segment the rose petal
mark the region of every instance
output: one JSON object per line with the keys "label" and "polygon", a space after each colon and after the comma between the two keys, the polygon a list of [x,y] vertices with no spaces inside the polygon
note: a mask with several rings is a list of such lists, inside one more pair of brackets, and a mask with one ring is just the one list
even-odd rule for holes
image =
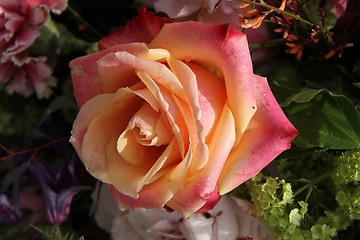
{"label": "rose petal", "polygon": [[139,167],[145,166],[149,164],[154,164],[156,159],[158,158],[163,150],[163,148],[161,147],[149,146],[145,146],[139,143],[136,139],[132,131],[126,129],[119,137],[117,141],[117,151],[123,159],[132,165]]}
{"label": "rose petal", "polygon": [[225,25],[217,25],[194,22],[181,23],[165,24],[162,29],[156,37],[149,45],[150,48],[157,48],[161,47],[170,51],[177,59],[186,61],[199,62],[204,66],[214,66],[223,73],[228,98],[229,106],[234,115],[237,132],[237,143],[239,142],[243,132],[245,131],[252,117],[256,111],[256,103],[254,94],[252,64],[245,34]]}
{"label": "rose petal", "polygon": [[289,148],[292,140],[298,132],[287,119],[270,90],[265,77],[255,76],[256,86],[256,96],[258,104],[258,109],[249,127],[246,131],[240,143],[236,148],[232,150],[225,164],[219,179],[218,185],[220,194],[222,195],[232,190],[236,187],[255,175],[259,172],[281,152]]}
{"label": "rose petal", "polygon": [[111,185],[110,189],[113,196],[120,207],[122,207],[133,210],[143,208],[162,208],[173,196],[178,190],[181,186],[184,179],[184,177],[178,179],[174,181],[169,179],[167,176],[169,172],[162,177],[148,185],[144,185],[139,194],[137,199],[123,194],[117,191],[115,187]]}
{"label": "rose petal", "polygon": [[[154,80],[146,74],[142,72],[138,72],[137,74],[151,92],[155,97],[159,103],[161,108],[169,122],[171,126],[172,132],[174,133],[178,143],[182,157],[184,157],[186,149],[185,146],[186,146],[184,140],[189,139],[182,136],[183,135],[185,131],[181,131],[179,126],[179,123],[181,123],[180,118],[176,117],[176,111],[170,111],[174,114],[172,114],[168,111],[175,106],[169,105],[167,101],[165,100],[163,95],[159,88],[156,84]],[[176,121],[174,120],[174,116],[178,120]],[[180,126],[185,126],[185,124],[182,124]],[[170,98],[168,98],[169,102]]]}
{"label": "rose petal", "polygon": [[[183,186],[167,204],[168,206],[182,214],[185,217],[190,215],[202,207],[208,200],[214,190],[215,190],[217,181],[223,166],[232,148],[235,141],[235,125],[234,118],[228,106],[225,105],[216,128],[213,136],[209,145],[209,160],[206,166],[195,175],[185,182]],[[222,134],[226,132],[226,135]]]}
{"label": "rose petal", "polygon": [[152,12],[145,11],[145,7],[141,7],[137,16],[130,21],[124,26],[121,27],[115,31],[109,36],[101,39],[99,45],[99,49],[102,50],[114,46],[118,44],[123,44],[137,42],[141,42],[148,43],[152,41],[162,28],[165,23],[169,23],[174,22],[167,18],[159,18]]}
{"label": "rose petal", "polygon": [[198,96],[199,106],[201,110],[201,116],[200,121],[203,128],[204,134],[206,137],[206,143],[211,138],[214,127],[219,118],[227,98],[225,89],[224,87],[215,76],[205,69],[195,64],[189,63],[187,64],[194,73],[196,77],[197,81],[198,89]]}
{"label": "rose petal", "polygon": [[132,130],[135,129],[138,131],[133,131],[136,139],[140,143],[144,145],[149,145],[149,143],[142,142],[142,140],[151,140],[154,136],[155,138],[155,127],[160,115],[159,113],[153,110],[149,104],[143,104],[143,105],[135,115],[133,116],[128,125],[128,130]]}
{"label": "rose petal", "polygon": [[[184,94],[182,85],[176,77],[164,64],[142,58],[146,58],[148,54],[143,55],[138,57],[125,51],[110,53],[102,58],[98,61],[99,69],[105,69],[99,72],[107,75],[105,76],[113,75],[114,71],[108,72],[108,68],[114,69],[118,68],[131,67],[136,71],[140,71],[145,72],[154,80],[182,98],[185,99],[185,94]],[[120,75],[117,74],[111,78],[119,80]],[[155,57],[153,53],[149,56],[152,58]],[[102,78],[107,82],[109,78]],[[121,70],[120,74],[124,72]],[[162,57],[162,55],[158,57]]]}
{"label": "rose petal", "polygon": [[226,95],[224,87],[212,74],[201,67],[195,64],[190,63],[186,64],[171,57],[169,57],[168,62],[173,72],[176,74],[184,88],[191,113],[189,114],[185,105],[182,101],[177,104],[182,113],[183,117],[186,121],[190,136],[194,145],[195,152],[190,168],[191,174],[195,171],[204,167],[208,160],[208,149],[205,143],[205,136],[209,136],[215,122],[218,118],[221,111],[225,103]]}
{"label": "rose petal", "polygon": [[[119,78],[117,74],[114,79],[118,81],[115,85],[111,77],[108,81],[109,86],[113,86],[115,88],[111,88],[106,86],[102,86],[101,79],[99,74],[97,60],[110,53],[121,51],[125,51],[135,55],[139,55],[148,50],[144,44],[137,43],[133,43],[135,44],[118,45],[108,49],[92,54],[77,58],[71,61],[69,65],[71,69],[71,73],[73,82],[74,94],[79,107],[80,108],[86,102],[90,99],[96,96],[105,92],[110,92],[115,93],[119,88],[124,87],[130,87],[133,83],[131,78],[129,82],[125,79]],[[110,77],[112,76],[105,76]]]}
{"label": "rose petal", "polygon": [[[117,131],[119,136],[121,132],[125,129],[131,117],[140,107],[141,100],[128,89],[121,89],[115,94],[102,94],[86,102],[81,109],[74,123],[72,133],[71,142],[75,148],[80,158],[91,174],[97,178],[104,182],[110,182],[107,171],[107,167],[106,146],[111,139],[113,133]],[[128,113],[129,115],[124,116],[124,112]],[[105,128],[102,126],[108,126]]]}
{"label": "rose petal", "polygon": [[221,197],[219,194],[218,188],[215,184],[215,188],[214,190],[207,199],[206,203],[199,209],[195,212],[195,214],[202,213],[212,210],[216,206],[219,201]]}
{"label": "rose petal", "polygon": [[133,90],[134,93],[145,100],[157,113],[160,109],[159,102],[158,104],[157,100],[151,92],[146,88],[142,88],[144,89]]}
{"label": "rose petal", "polygon": [[[141,208],[162,208],[174,195],[179,189],[181,187],[186,176],[185,173],[193,156],[192,155],[191,146],[184,159],[181,159],[180,153],[177,145],[175,144],[167,160],[163,164],[162,168],[163,168],[162,176],[156,180],[152,182],[152,179],[147,180],[148,184],[143,186],[141,190],[138,194],[137,200],[132,197],[123,194],[116,190],[115,186],[110,186],[110,190],[116,201],[120,207],[128,208],[133,210]],[[115,170],[114,174],[120,175]],[[151,178],[157,178],[156,174]],[[160,173],[162,171],[161,169],[156,173]]]}
{"label": "rose petal", "polygon": [[[135,199],[139,197],[138,193],[143,187],[145,183],[148,179],[144,178],[147,174],[152,168],[156,160],[155,156],[149,156],[148,163],[144,162],[141,167],[135,165],[125,160],[118,152],[116,146],[116,139],[114,135],[112,139],[107,146],[108,168],[108,174],[111,181],[115,188],[123,194],[131,197]],[[160,156],[161,160],[159,161],[164,162],[170,154],[170,150],[166,151]]]}

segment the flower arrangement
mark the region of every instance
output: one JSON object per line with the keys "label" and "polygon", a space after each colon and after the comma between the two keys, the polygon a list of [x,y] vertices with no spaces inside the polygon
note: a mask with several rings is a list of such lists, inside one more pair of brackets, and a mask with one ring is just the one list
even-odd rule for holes
{"label": "flower arrangement", "polygon": [[360,4],[354,0],[219,0],[213,1],[131,0],[123,1],[105,0],[100,4],[83,0],[3,0],[0,4],[0,239],[7,239],[210,239],[357,239],[360,235],[359,175],[360,167],[360,60],[358,56],[360,36]]}

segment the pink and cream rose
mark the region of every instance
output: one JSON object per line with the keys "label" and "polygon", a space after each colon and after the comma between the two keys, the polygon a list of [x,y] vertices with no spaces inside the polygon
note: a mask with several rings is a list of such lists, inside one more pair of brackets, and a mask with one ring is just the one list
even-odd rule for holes
{"label": "pink and cream rose", "polygon": [[242,183],[255,175],[280,153],[289,147],[297,132],[285,116],[270,90],[266,78],[254,74],[245,34],[229,26],[195,22],[174,23],[170,19],[157,17],[152,13],[140,7],[139,16],[100,41],[99,52],[75,59],[70,63],[75,95],[80,111],[74,123],[71,141],[87,169],[93,176],[110,185],[110,190],[119,207],[131,209],[167,207],[177,211],[184,216],[188,216],[195,212],[207,211],[215,206],[220,196],[232,190]]}

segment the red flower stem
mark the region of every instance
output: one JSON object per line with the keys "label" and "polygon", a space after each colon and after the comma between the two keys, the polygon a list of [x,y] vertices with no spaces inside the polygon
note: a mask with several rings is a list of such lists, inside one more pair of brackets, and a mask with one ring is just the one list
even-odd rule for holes
{"label": "red flower stem", "polygon": [[35,157],[38,152],[38,150],[35,150],[29,159],[29,162],[31,162]]}
{"label": "red flower stem", "polygon": [[13,152],[12,152],[4,146],[1,144],[0,143],[0,147],[5,151],[10,154],[13,154]]}
{"label": "red flower stem", "polygon": [[67,137],[59,138],[61,139],[56,139],[52,140],[52,142],[39,146],[35,148],[27,149],[22,151],[16,152],[14,153],[9,150],[1,144],[0,143],[0,147],[8,153],[9,153],[8,155],[0,158],[0,161],[4,160],[8,158],[16,156],[22,154],[30,152],[34,152],[31,157],[30,160],[30,161],[34,158],[38,151],[42,149],[52,145],[70,138],[68,135]]}

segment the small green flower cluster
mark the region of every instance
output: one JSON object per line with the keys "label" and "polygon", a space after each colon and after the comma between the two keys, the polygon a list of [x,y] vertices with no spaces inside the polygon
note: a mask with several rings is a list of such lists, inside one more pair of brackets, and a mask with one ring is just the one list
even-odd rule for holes
{"label": "small green flower cluster", "polygon": [[[310,240],[342,239],[342,234],[346,235],[345,230],[352,231],[349,227],[357,220],[360,220],[360,152],[352,151],[346,151],[340,155],[334,155],[327,152],[315,152],[292,161],[292,163],[280,164],[280,171],[285,177],[283,180],[276,177],[267,176],[261,173],[250,180],[246,182],[246,187],[253,203],[256,214],[273,235],[279,239]],[[326,199],[326,201],[320,201],[320,199]],[[324,173],[319,176],[319,172]],[[300,168],[300,164],[304,167]]]}
{"label": "small green flower cluster", "polygon": [[311,231],[304,231],[301,226],[307,212],[308,204],[303,201],[301,201],[295,204],[291,184],[277,178],[265,177],[261,174],[260,174],[255,177],[246,183],[248,189],[253,201],[256,213],[265,224],[270,227],[270,232],[281,239],[292,239],[297,240],[312,239]]}
{"label": "small green flower cluster", "polygon": [[333,178],[336,183],[337,190],[336,199],[342,210],[346,212],[349,217],[353,220],[360,220],[360,156],[360,152],[352,150],[353,151],[347,151],[335,159],[336,168],[335,170],[335,174],[333,174]]}

